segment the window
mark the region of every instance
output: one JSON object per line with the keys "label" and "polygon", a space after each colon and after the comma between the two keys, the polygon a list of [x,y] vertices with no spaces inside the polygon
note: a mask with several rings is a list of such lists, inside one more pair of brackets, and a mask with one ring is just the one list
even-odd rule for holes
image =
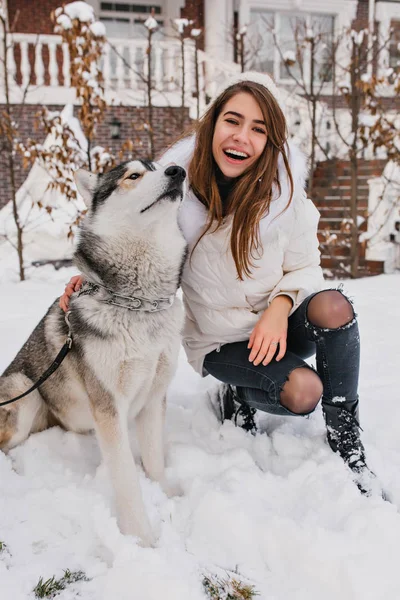
{"label": "window", "polygon": [[[155,15],[162,15],[161,5],[152,5],[123,3],[107,2],[101,2],[100,9],[101,7],[100,21],[105,24],[107,37],[113,38],[134,39],[146,39],[148,33],[143,24],[154,8]],[[160,27],[154,35],[154,39],[160,39],[162,35],[161,29],[163,25],[163,18],[157,18]]]}
{"label": "window", "polygon": [[400,21],[392,20],[390,26],[391,24],[391,35],[389,45],[389,66],[395,70],[395,71],[399,71],[400,61],[400,50],[399,52],[400,44]]}
{"label": "window", "polygon": [[314,80],[325,81],[331,81],[330,57],[333,38],[334,16],[314,13],[272,12],[254,8],[251,12],[249,31],[246,40],[247,44],[248,66],[257,70],[269,72],[278,80],[290,80],[291,76],[285,64],[285,60],[295,60],[289,69],[292,76],[306,81],[310,79],[311,53],[311,45],[305,41],[312,34],[315,40],[314,52],[315,60]]}
{"label": "window", "polygon": [[124,3],[118,3],[102,2],[100,7],[102,11],[130,12],[135,13],[151,13],[152,7],[156,15],[161,13],[161,6],[147,5],[143,5]]}
{"label": "window", "polygon": [[259,71],[274,74],[274,43],[273,39],[274,19],[274,13],[263,10],[255,10],[251,12],[251,23],[245,41],[245,60],[251,62],[251,68]]}

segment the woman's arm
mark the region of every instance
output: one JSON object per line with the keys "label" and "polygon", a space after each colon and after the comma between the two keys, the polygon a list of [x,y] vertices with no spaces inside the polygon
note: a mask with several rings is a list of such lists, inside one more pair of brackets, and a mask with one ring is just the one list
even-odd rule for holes
{"label": "woman's arm", "polygon": [[295,209],[296,217],[291,239],[285,252],[282,266],[284,274],[270,294],[269,305],[257,323],[251,334],[248,347],[252,349],[249,356],[249,361],[257,365],[261,363],[268,364],[274,356],[279,344],[279,351],[276,357],[277,362],[282,359],[286,352],[288,317],[301,303],[308,296],[315,291],[322,289],[324,282],[320,262],[319,242],[317,235],[319,212],[310,200],[305,195],[297,201]]}
{"label": "woman's arm", "polygon": [[292,236],[286,249],[282,266],[284,274],[270,294],[269,303],[282,294],[289,296],[293,302],[292,313],[301,304],[304,299],[312,293],[321,290],[324,286],[324,280],[320,263],[319,241],[317,235],[318,222],[320,215],[313,203],[305,196],[299,199],[295,208],[296,217]]}

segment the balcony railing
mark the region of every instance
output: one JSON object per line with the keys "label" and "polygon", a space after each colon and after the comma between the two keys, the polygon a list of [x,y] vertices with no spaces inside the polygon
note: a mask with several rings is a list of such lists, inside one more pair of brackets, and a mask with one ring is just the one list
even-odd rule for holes
{"label": "balcony railing", "polygon": [[[10,38],[11,47],[7,57],[7,69],[13,102],[20,102],[25,91],[25,101],[29,103],[42,102],[48,104],[74,102],[74,90],[70,88],[70,61],[68,48],[59,35],[13,34]],[[140,105],[147,104],[146,89],[148,75],[147,40],[114,39],[110,38],[105,45],[101,63],[105,89],[109,101]],[[182,62],[180,41],[174,40],[158,40],[153,42],[151,62],[153,97],[154,104],[161,105],[177,106],[181,104],[182,90]],[[204,106],[207,95],[213,95],[216,86],[228,76],[239,70],[239,65],[218,61],[200,50],[197,55],[199,67],[200,106]],[[195,56],[194,40],[185,39],[185,105],[192,108],[196,105]],[[0,103],[4,94],[1,88],[4,79],[0,78]]]}

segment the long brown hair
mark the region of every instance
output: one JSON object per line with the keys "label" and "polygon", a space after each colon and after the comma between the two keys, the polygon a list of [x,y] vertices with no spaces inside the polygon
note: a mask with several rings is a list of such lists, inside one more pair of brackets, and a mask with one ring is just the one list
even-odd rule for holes
{"label": "long brown hair", "polygon": [[[290,198],[284,210],[289,206],[293,195],[293,180],[285,147],[287,136],[287,127],[284,115],[276,99],[266,87],[252,81],[242,81],[227,88],[211,105],[196,127],[196,143],[192,160],[189,166],[189,180],[193,192],[208,210],[208,219],[206,228],[195,245],[194,250],[201,239],[214,225],[213,233],[223,224],[223,216],[233,214],[233,219],[230,245],[239,280],[251,276],[251,270],[254,265],[252,261],[262,252],[259,230],[260,219],[269,212],[274,186],[281,192],[278,170],[278,160],[281,153],[288,176],[290,185]],[[262,154],[254,164],[239,177],[230,196],[227,210],[225,214],[216,179],[216,163],[213,157],[212,146],[215,124],[224,105],[234,96],[241,92],[249,93],[256,100],[262,112],[267,132],[267,142]]]}

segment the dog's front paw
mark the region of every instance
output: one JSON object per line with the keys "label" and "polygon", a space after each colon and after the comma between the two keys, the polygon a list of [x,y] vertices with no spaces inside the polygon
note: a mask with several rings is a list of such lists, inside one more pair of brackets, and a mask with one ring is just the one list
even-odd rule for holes
{"label": "dog's front paw", "polygon": [[156,540],[155,536],[151,533],[141,536],[138,542],[139,546],[143,547],[144,548],[155,548],[156,544]]}
{"label": "dog's front paw", "polygon": [[119,525],[121,533],[125,535],[129,535],[138,538],[138,544],[143,547],[155,547],[156,543],[156,538],[153,533],[150,523],[147,521],[147,517],[143,513],[141,519],[131,518],[128,516],[123,516],[119,518]]}

